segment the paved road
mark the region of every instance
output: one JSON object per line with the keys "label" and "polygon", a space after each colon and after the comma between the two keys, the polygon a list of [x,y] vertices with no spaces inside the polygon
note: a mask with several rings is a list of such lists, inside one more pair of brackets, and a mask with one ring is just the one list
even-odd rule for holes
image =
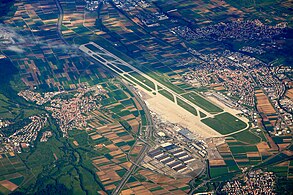
{"label": "paved road", "polygon": [[[150,147],[147,143],[144,146],[138,155],[138,156],[129,170],[123,177],[120,183],[113,192],[112,194],[119,194],[120,192],[127,182],[132,174],[139,165],[143,160]],[[134,89],[134,88],[131,87],[127,85],[125,85],[134,95],[136,99],[141,106],[145,113],[145,114],[147,121],[148,126],[147,124],[146,130],[147,134],[146,133],[145,139],[148,140],[153,133],[153,124],[152,119],[150,115],[150,113],[146,105],[136,93]],[[69,45],[62,35],[61,30],[64,13],[59,1],[60,0],[55,0],[59,13],[58,21],[57,26],[57,31],[58,35],[63,42],[67,45]]]}
{"label": "paved road", "polygon": [[[150,147],[147,143],[146,143],[138,155],[138,156],[134,162],[133,163],[131,167],[128,171],[128,172],[124,174],[122,179],[119,184],[116,188],[112,193],[114,195],[115,195],[119,194],[135,170],[143,160],[147,152],[149,151]],[[150,113],[145,103],[137,94],[134,89],[126,84],[125,86],[131,91],[136,99],[143,109],[144,110],[147,121],[146,133],[145,140],[148,141],[151,137],[154,131],[152,117],[151,119]]]}
{"label": "paved road", "polygon": [[62,24],[64,15],[64,13],[59,1],[60,0],[55,0],[55,2],[57,6],[59,13],[59,15],[57,25],[57,32],[60,39],[67,45],[68,45],[68,44],[64,38],[61,31]]}

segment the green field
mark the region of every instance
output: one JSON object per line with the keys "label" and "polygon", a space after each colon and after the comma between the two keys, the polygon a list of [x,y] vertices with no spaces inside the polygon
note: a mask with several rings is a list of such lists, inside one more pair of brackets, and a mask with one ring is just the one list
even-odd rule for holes
{"label": "green field", "polygon": [[182,107],[183,108],[196,116],[197,116],[197,112],[195,108],[189,105],[189,104],[178,98],[177,97],[177,101],[178,105]]}
{"label": "green field", "polygon": [[210,174],[212,178],[214,178],[228,173],[228,171],[227,167],[211,167],[210,170]]}
{"label": "green field", "polygon": [[167,87],[171,90],[179,94],[186,92],[181,88],[175,85],[169,81],[168,77],[165,76],[159,73],[154,70],[150,70],[146,69],[148,70],[143,70],[145,73],[146,74],[157,81],[163,85]]}
{"label": "green field", "polygon": [[199,111],[200,117],[202,118],[206,117],[206,114],[203,113]]}
{"label": "green field", "polygon": [[[265,48],[266,54],[243,54],[260,60],[267,64],[276,64],[291,65],[292,59],[290,51],[292,47],[292,3],[288,1],[264,0],[227,0],[223,1],[191,0],[162,0],[148,1],[148,6],[134,6],[131,10],[123,9],[114,3],[99,3],[94,11],[86,11],[85,1],[63,1],[59,4],[66,14],[70,13],[70,17],[64,17],[61,27],[62,37],[56,37],[56,31],[51,27],[56,27],[59,12],[55,4],[50,1],[28,1],[0,0],[0,19],[2,24],[0,28],[11,30],[17,39],[16,43],[33,43],[16,45],[25,48],[23,52],[5,51],[6,46],[0,48],[1,52],[6,58],[0,60],[0,119],[8,119],[13,122],[9,130],[23,126],[29,116],[47,112],[44,107],[27,102],[16,94],[21,90],[30,88],[40,92],[57,91],[70,89],[75,90],[82,83],[92,85],[101,83],[107,92],[95,101],[100,108],[84,115],[98,115],[87,121],[93,126],[84,126],[81,130],[73,129],[67,138],[62,137],[58,123],[50,117],[47,126],[41,130],[38,139],[43,131],[50,130],[54,135],[46,142],[35,141],[34,146],[15,156],[3,153],[0,159],[0,179],[5,178],[20,186],[14,193],[0,185],[0,194],[112,194],[111,186],[116,186],[121,182],[119,178],[114,181],[106,175],[100,177],[102,166],[108,165],[104,170],[114,170],[122,178],[127,171],[125,167],[119,170],[117,166],[128,161],[131,156],[130,148],[136,144],[145,144],[138,140],[138,134],[142,133],[142,139],[148,133],[147,128],[148,123],[146,115],[134,102],[134,95],[127,91],[113,73],[104,66],[107,60],[114,61],[115,67],[109,63],[108,67],[123,76],[128,82],[141,87],[153,94],[157,93],[155,82],[179,94],[193,103],[195,107],[177,98],[178,106],[197,116],[198,107],[203,111],[198,113],[205,124],[225,135],[246,128],[246,123],[226,112],[218,105],[201,94],[213,88],[210,84],[197,87],[186,83],[183,77],[187,72],[196,71],[207,63],[219,63],[211,58],[205,60],[201,56],[192,54],[189,49],[193,49],[207,56],[227,51],[236,52],[244,46]],[[266,140],[265,132],[249,128],[230,136],[227,142],[231,152],[220,152],[227,166],[208,167],[211,171],[204,171],[196,180],[202,180],[196,184],[192,181],[186,181],[179,185],[180,179],[176,180],[167,179],[168,183],[164,183],[163,176],[152,171],[152,175],[138,173],[144,168],[138,168],[122,188],[132,190],[141,186],[157,194],[185,194],[178,189],[187,191],[204,183],[196,190],[203,189],[202,192],[215,191],[221,187],[221,183],[236,176],[235,172],[242,173],[238,166],[242,168],[263,162],[259,167],[264,168],[270,166],[269,170],[277,172],[286,179],[286,172],[293,174],[293,169],[285,166],[279,167],[273,165],[292,158],[285,152],[270,158],[269,154],[258,157],[247,157],[247,152],[257,152],[255,144]],[[288,23],[288,34],[263,41],[252,38],[244,41],[240,38],[218,39],[215,33],[212,38],[194,38],[190,40],[172,31],[174,27],[185,26],[195,31],[199,28],[221,23],[228,23],[239,19],[244,21],[257,19],[269,28],[281,22]],[[129,64],[147,75],[140,74],[112,57],[102,54],[94,55],[101,63],[92,61],[77,52],[75,46],[83,45],[95,52],[102,52],[88,42],[93,41]],[[174,95],[158,86],[160,94],[174,102]],[[272,138],[275,143],[280,144],[292,138],[283,136]],[[132,130],[133,116],[137,117],[138,133]],[[158,24],[154,29],[145,24],[144,18]],[[110,154],[117,146],[125,155],[117,157],[114,152]],[[92,160],[106,157],[107,161],[93,165]],[[167,15],[169,19],[156,21],[158,13]],[[224,82],[220,78],[211,77],[210,83]],[[106,132],[111,123],[118,124],[111,132]],[[158,138],[150,137],[149,144],[154,145]],[[91,140],[92,133],[102,135],[97,139]],[[264,124],[267,129],[272,129],[271,121]],[[131,5],[133,1],[121,1],[121,4]],[[7,176],[18,172],[20,176],[8,178]],[[218,115],[204,119],[208,113]],[[236,163],[237,159],[247,159],[248,162],[240,161]],[[207,77],[215,70],[209,69]],[[17,9],[22,14],[13,14]],[[268,152],[276,155],[277,150]],[[232,70],[233,65],[225,67]],[[220,71],[226,66],[219,66]],[[105,129],[97,128],[107,125]],[[57,47],[52,43],[60,43]],[[78,146],[72,142],[77,140]],[[253,28],[244,33],[250,33]],[[158,183],[157,178],[161,178]]]}
{"label": "green field", "polygon": [[251,144],[256,144],[260,142],[261,140],[261,138],[252,133],[248,130],[244,131],[231,135],[233,136],[230,137],[232,137],[239,141]]}
{"label": "green field", "polygon": [[256,146],[230,146],[230,149],[233,154],[236,153],[234,154],[242,153],[253,152],[257,152],[258,150]]}
{"label": "green field", "polygon": [[213,118],[208,118],[201,120],[202,122],[220,133],[224,135],[227,134],[232,133],[245,128],[246,127],[246,123],[245,123],[239,119],[232,115],[226,112],[224,113],[217,115]]}
{"label": "green field", "polygon": [[[140,73],[133,72],[131,73],[129,73],[129,74],[141,82],[145,84],[152,89],[155,89],[155,84],[153,82],[139,74]],[[137,84],[141,85],[140,83]]]}
{"label": "green field", "polygon": [[158,92],[167,98],[174,102],[174,98],[172,94],[165,90],[161,90]]}
{"label": "green field", "polygon": [[218,113],[223,111],[222,109],[216,106],[207,100],[193,92],[188,93],[183,95],[182,96],[191,102],[195,104],[206,111],[212,114]]}
{"label": "green field", "polygon": [[108,96],[115,98],[117,101],[126,99],[127,98],[129,97],[122,91],[124,90],[115,90],[117,91],[113,91],[107,94],[110,95]]}

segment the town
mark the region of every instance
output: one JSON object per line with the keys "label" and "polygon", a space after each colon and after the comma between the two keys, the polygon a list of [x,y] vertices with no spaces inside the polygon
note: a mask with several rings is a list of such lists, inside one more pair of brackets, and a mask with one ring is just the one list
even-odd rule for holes
{"label": "town", "polygon": [[[188,50],[193,54],[198,56],[201,60],[201,65],[196,67],[193,71],[186,73],[182,78],[184,82],[195,87],[208,87],[212,89],[212,91],[204,92],[206,96],[214,97],[228,106],[242,111],[243,114],[248,117],[254,122],[256,126],[261,126],[257,118],[258,113],[263,113],[267,115],[274,115],[278,116],[278,121],[274,125],[273,129],[269,128],[269,132],[277,136],[284,134],[290,134],[293,127],[293,119],[290,110],[292,107],[292,96],[290,96],[290,91],[286,92],[286,89],[292,89],[292,84],[287,76],[277,69],[272,68],[258,60],[238,52],[225,51],[221,53],[210,54],[206,55],[193,50]],[[286,67],[288,72],[292,71],[292,67]]]}
{"label": "town", "polygon": [[221,193],[230,194],[276,194],[274,190],[276,183],[276,176],[271,172],[265,172],[259,169],[260,170],[251,171],[245,175],[245,177],[241,180],[235,179],[237,180],[230,181],[225,184],[221,189]]}
{"label": "town", "polygon": [[54,93],[48,92],[42,95],[38,93],[27,90],[25,91],[21,91],[18,95],[22,97],[28,101],[32,101],[39,105],[50,103],[48,106],[45,106],[45,109],[51,112],[52,117],[56,120],[62,132],[64,137],[68,137],[68,131],[74,128],[81,128],[86,126],[88,118],[83,114],[89,112],[98,108],[96,101],[100,99],[102,94],[106,92],[102,87],[98,85],[90,87],[85,84],[80,84],[80,86],[77,90],[57,92]]}
{"label": "town", "polygon": [[227,39],[239,39],[246,40],[253,39],[260,40],[267,39],[271,39],[275,36],[283,33],[283,29],[286,27],[286,23],[281,23],[275,26],[270,26],[264,25],[261,21],[257,20],[249,20],[245,21],[236,21],[224,23],[223,22],[216,24],[209,25],[204,27],[193,29],[188,28],[190,27],[184,26],[179,26],[170,30],[187,40],[200,39],[214,39],[220,41]]}

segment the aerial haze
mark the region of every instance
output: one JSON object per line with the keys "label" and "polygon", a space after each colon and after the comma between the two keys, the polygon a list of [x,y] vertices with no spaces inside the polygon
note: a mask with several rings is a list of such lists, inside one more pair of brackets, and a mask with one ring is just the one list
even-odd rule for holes
{"label": "aerial haze", "polygon": [[292,1],[283,0],[72,0],[0,0],[0,194],[120,194],[125,195],[138,194],[292,194],[293,174],[292,142],[293,114]]}

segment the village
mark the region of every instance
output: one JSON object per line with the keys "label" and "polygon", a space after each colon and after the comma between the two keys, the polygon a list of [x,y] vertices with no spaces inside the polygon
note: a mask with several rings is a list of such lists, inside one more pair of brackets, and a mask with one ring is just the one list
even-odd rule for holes
{"label": "village", "polygon": [[[54,92],[49,92],[42,94],[28,90],[22,91],[17,94],[25,99],[25,100],[34,102],[38,105],[45,105],[45,109],[50,112],[52,117],[55,119],[61,130],[64,137],[68,137],[68,131],[74,128],[81,128],[86,126],[88,118],[83,114],[99,108],[96,102],[99,99],[100,95],[106,92],[101,86],[96,86],[88,87],[85,85],[80,85],[80,89],[69,92],[68,91]],[[11,152],[22,152],[22,150],[34,145],[39,133],[47,123],[49,115],[48,114],[29,117],[30,123],[15,131],[12,135],[8,136],[0,133],[0,143],[2,144],[0,148],[0,153]],[[40,142],[46,142],[52,135],[52,131],[44,131],[40,139]],[[7,128],[13,124],[10,121],[0,120],[0,128]]]}
{"label": "village", "polygon": [[57,194],[109,194],[280,194],[289,194],[292,177],[293,82],[292,77],[293,71],[291,53],[292,40],[291,1],[191,0],[120,0],[20,1],[8,0],[0,17],[0,76],[0,194]]}
{"label": "village", "polygon": [[255,171],[251,171],[245,175],[244,179],[242,180],[237,179],[226,183],[221,190],[222,193],[229,194],[276,194],[274,191],[274,186],[275,188],[276,180],[275,182],[276,176],[271,172],[265,172],[261,170],[257,170]]}
{"label": "village", "polygon": [[[56,120],[62,132],[64,137],[68,137],[68,131],[74,128],[81,128],[86,126],[88,118],[84,114],[98,108],[96,101],[99,99],[102,94],[106,92],[102,87],[98,85],[90,87],[85,84],[81,84],[77,90],[57,92],[48,92],[42,95],[39,93],[33,92],[28,90],[19,92],[19,95],[28,101],[32,101],[39,105],[45,104],[45,109],[51,112],[52,117]],[[50,105],[46,105],[47,102]]]}
{"label": "village", "polygon": [[233,21],[225,23],[221,22],[222,23],[213,24],[200,28],[192,29],[186,26],[179,26],[170,30],[183,38],[188,40],[199,39],[211,39],[215,40],[220,41],[227,39],[237,39],[246,40],[253,39],[257,40],[270,39],[275,36],[279,34],[283,33],[283,29],[286,27],[286,23],[281,23],[275,26],[270,26],[264,25],[261,21],[257,20],[251,20],[243,21],[237,20],[239,21]]}

